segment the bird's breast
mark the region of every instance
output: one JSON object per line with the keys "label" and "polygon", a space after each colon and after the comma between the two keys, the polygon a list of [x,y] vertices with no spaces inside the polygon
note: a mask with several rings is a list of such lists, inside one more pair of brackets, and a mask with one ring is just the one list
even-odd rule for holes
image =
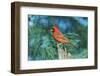
{"label": "bird's breast", "polygon": [[68,39],[67,39],[62,35],[64,34],[58,33],[53,33],[53,37],[56,41],[64,44],[68,43]]}

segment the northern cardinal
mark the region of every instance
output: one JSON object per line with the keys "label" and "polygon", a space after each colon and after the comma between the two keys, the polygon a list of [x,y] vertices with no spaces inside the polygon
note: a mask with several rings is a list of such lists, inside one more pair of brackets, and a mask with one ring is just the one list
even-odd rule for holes
{"label": "northern cardinal", "polygon": [[65,44],[69,43],[69,39],[65,37],[64,36],[59,30],[57,26],[58,25],[54,25],[52,29],[51,28],[53,38],[58,42],[64,44]]}
{"label": "northern cardinal", "polygon": [[71,44],[73,47],[78,48],[76,46],[72,44],[68,38],[64,37],[64,36],[59,30],[57,26],[58,25],[54,25],[52,29],[51,30],[53,34],[52,35],[55,40],[60,43],[65,44]]}

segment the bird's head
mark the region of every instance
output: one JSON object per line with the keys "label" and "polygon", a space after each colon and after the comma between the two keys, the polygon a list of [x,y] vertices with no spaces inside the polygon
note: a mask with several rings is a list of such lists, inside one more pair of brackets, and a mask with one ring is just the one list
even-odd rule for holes
{"label": "bird's head", "polygon": [[58,26],[56,24],[52,27],[51,32],[59,31],[58,30]]}

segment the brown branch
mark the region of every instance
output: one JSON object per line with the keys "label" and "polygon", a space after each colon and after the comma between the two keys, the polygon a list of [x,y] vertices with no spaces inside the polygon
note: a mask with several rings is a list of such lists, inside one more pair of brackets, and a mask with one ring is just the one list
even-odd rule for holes
{"label": "brown branch", "polygon": [[58,54],[59,59],[67,59],[71,58],[71,54],[67,52],[67,49],[66,48],[62,49],[59,45],[57,42]]}

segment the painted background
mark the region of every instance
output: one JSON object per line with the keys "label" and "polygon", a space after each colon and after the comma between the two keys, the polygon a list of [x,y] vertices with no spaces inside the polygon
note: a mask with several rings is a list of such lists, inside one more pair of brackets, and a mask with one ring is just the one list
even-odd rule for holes
{"label": "painted background", "polygon": [[[61,48],[66,48],[66,50],[65,51],[69,53],[70,55],[69,59],[78,59],[87,58],[88,56],[88,50],[87,45],[88,39],[87,41],[88,33],[88,17],[77,17],[71,16],[73,17],[69,16],[51,16],[35,15],[28,15],[28,59],[31,60],[50,60],[59,59],[58,52],[59,49]],[[65,37],[69,39],[71,44],[69,44],[61,45],[60,48],[57,48],[57,41],[55,41],[52,35],[53,32],[50,31],[55,24],[56,24],[59,30],[64,36]],[[61,49],[63,50],[65,49]],[[76,47],[73,47],[74,46]]]}

